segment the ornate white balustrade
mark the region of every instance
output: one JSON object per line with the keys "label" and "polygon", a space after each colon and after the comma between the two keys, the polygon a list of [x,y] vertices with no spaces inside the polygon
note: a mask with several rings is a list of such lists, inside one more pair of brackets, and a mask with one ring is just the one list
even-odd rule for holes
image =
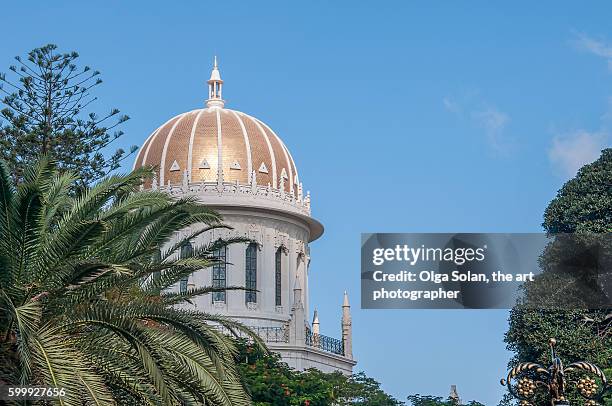
{"label": "ornate white balustrade", "polygon": [[151,189],[166,191],[171,195],[176,197],[189,195],[193,195],[198,197],[208,204],[218,204],[222,205],[226,203],[234,205],[239,204],[248,205],[279,209],[298,213],[302,215],[310,216],[311,212],[310,204],[311,200],[309,192],[303,198],[287,192],[280,189],[275,189],[270,186],[253,185],[249,185],[227,182],[222,183],[214,182],[205,182],[189,183],[185,182],[181,185],[175,185],[169,184],[162,186],[157,186],[155,178]]}

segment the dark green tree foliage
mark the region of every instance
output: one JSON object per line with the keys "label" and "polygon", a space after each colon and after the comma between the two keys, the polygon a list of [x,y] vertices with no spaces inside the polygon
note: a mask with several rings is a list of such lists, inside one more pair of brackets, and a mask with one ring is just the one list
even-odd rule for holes
{"label": "dark green tree foliage", "polygon": [[548,233],[572,233],[576,232],[603,233],[612,231],[612,149],[605,149],[598,160],[581,168],[576,177],[568,181],[561,189],[545,210],[543,226]]}
{"label": "dark green tree foliage", "polygon": [[408,396],[408,400],[410,401],[412,406],[485,406],[477,401],[471,401],[466,404],[460,404],[456,401],[452,399],[443,400],[443,397],[425,396],[417,394]]}
{"label": "dark green tree foliage", "polygon": [[242,340],[239,346],[241,350],[240,355],[240,371],[245,384],[250,392],[254,405],[261,406],[279,406],[298,405],[321,406],[333,405],[344,406],[399,406],[405,404],[382,391],[378,382],[362,373],[346,376],[339,372],[331,373],[325,373],[314,369],[303,372],[296,371],[282,362],[277,354],[271,354],[267,355]]}
{"label": "dark green tree foliage", "polygon": [[[595,310],[578,309],[570,310],[536,310],[517,306],[511,310],[509,320],[509,329],[505,337],[508,349],[514,353],[510,366],[520,362],[535,361],[547,366],[550,362],[548,341],[552,336],[557,339],[557,353],[565,363],[583,360],[595,363],[612,373],[612,313],[611,309]],[[612,149],[605,149],[598,160],[580,169],[576,177],[568,181],[561,189],[545,211],[543,227],[549,233],[578,233],[586,236],[592,233],[606,233],[612,231]],[[612,405],[612,400],[607,400],[606,405]]]}
{"label": "dark green tree foliage", "polygon": [[583,232],[579,233],[567,233],[551,235],[551,239],[539,258],[539,265],[543,272],[538,275],[534,281],[524,284],[523,289],[525,294],[521,303],[525,307],[540,309],[596,309],[606,305],[609,301],[610,292],[606,284],[606,270],[612,269],[612,234],[598,234]]}
{"label": "dark green tree foliage", "polygon": [[[78,174],[81,185],[90,184],[116,168],[128,154],[121,148],[105,156],[109,145],[124,133],[116,128],[129,118],[115,109],[101,116],[83,111],[98,99],[92,95],[93,89],[102,83],[99,72],[88,67],[78,68],[76,63],[79,56],[76,52],[60,53],[55,45],[50,44],[30,51],[25,60],[18,56],[14,58],[18,64],[9,67],[11,74],[0,73],[0,91],[4,108],[0,111],[0,115],[4,120],[0,124],[0,155],[14,171],[13,176],[18,181],[22,178],[25,168],[33,163],[39,155],[45,154],[56,161],[60,169],[68,169]],[[130,154],[137,148],[131,147]]]}

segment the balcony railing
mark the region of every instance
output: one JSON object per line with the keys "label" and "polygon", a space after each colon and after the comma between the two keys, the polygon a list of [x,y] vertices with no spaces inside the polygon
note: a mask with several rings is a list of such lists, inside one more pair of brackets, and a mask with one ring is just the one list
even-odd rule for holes
{"label": "balcony railing", "polygon": [[251,327],[251,329],[257,333],[265,342],[274,343],[285,343],[289,342],[289,332],[288,328],[284,327]]}
{"label": "balcony railing", "polygon": [[[271,343],[287,343],[289,340],[289,332],[288,328],[284,327],[258,327],[248,326],[248,328],[257,334],[264,342]],[[248,335],[238,330],[234,329],[233,333],[223,326],[218,325],[214,326],[223,333],[227,335],[235,336],[236,335],[241,338],[249,339]]]}
{"label": "balcony railing", "polygon": [[[308,326],[305,327],[305,342],[307,346],[319,349],[326,352],[344,356],[344,344],[342,340],[319,334],[314,334]],[[257,327],[249,326],[249,329],[256,333],[265,343],[289,343],[289,329],[287,326],[273,327]],[[234,334],[223,326],[217,325],[215,327],[225,334],[248,339],[248,335],[238,330],[234,330]]]}
{"label": "balcony railing", "polygon": [[319,334],[314,334],[307,326],[306,331],[306,345],[339,355],[344,355],[344,344],[342,340]]}

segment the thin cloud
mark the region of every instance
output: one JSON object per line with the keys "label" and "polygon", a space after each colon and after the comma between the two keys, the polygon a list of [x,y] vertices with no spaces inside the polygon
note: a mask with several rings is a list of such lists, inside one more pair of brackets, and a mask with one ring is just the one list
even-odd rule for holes
{"label": "thin cloud", "polygon": [[505,130],[510,120],[509,115],[493,107],[490,107],[484,110],[473,112],[472,117],[480,127],[484,129],[489,144],[496,152],[503,153],[511,152],[512,144],[512,140],[505,134]]}
{"label": "thin cloud", "polygon": [[506,127],[510,121],[509,115],[493,106],[488,105],[485,103],[474,101],[472,95],[469,97],[465,97],[462,103],[449,96],[444,97],[442,101],[445,109],[461,118],[466,118],[484,131],[488,146],[496,153],[505,155],[513,151],[514,147],[514,139],[507,135]]}
{"label": "thin cloud", "polygon": [[594,133],[583,130],[579,130],[575,132],[567,135],[554,137],[550,148],[548,154],[550,161],[557,170],[564,176],[573,177],[581,167],[596,160],[599,156],[601,150],[605,147],[608,137],[607,133],[601,132]]}
{"label": "thin cloud", "polygon": [[609,70],[612,70],[612,45],[608,44],[601,40],[596,39],[587,35],[583,33],[576,33],[576,38],[573,42],[575,46],[579,49],[605,59],[607,62]]}
{"label": "thin cloud", "polygon": [[[581,129],[555,135],[551,140],[551,144],[548,150],[548,157],[551,164],[558,174],[565,177],[573,177],[581,167],[596,160],[600,155],[601,151],[610,144],[610,131],[612,124],[612,97],[608,97],[607,108],[600,117],[599,129],[592,131]],[[609,67],[612,67],[612,47],[607,45],[600,41],[595,40],[583,34],[579,34],[579,44],[586,50],[596,55],[607,59]]]}
{"label": "thin cloud", "polygon": [[461,114],[462,112],[461,105],[450,97],[448,96],[447,96],[443,98],[443,104],[446,109],[447,110],[452,113],[457,114]]}

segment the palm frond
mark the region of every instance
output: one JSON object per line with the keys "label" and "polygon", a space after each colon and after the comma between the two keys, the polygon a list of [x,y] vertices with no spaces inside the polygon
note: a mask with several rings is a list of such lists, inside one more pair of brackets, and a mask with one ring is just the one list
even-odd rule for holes
{"label": "palm frond", "polygon": [[[164,193],[138,191],[143,179],[152,173],[149,167],[129,174],[111,176],[91,188],[84,187],[74,194],[75,176],[68,172],[60,174],[51,160],[43,159],[27,170],[20,185],[15,188],[6,165],[0,162],[0,322],[0,362],[10,363],[16,367],[0,366],[0,380],[17,384],[64,387],[67,395],[58,400],[59,405],[108,405],[127,400],[135,404],[166,405],[245,405],[251,403],[236,371],[237,348],[231,337],[222,333],[219,325],[238,335],[248,334],[248,329],[239,323],[176,306],[197,296],[222,290],[237,290],[243,287],[214,288],[200,286],[185,293],[171,293],[166,290],[185,277],[219,262],[213,251],[228,244],[248,242],[246,238],[232,238],[198,246],[188,255],[176,255],[181,246],[203,234],[227,227],[218,213],[198,203],[195,197],[174,200]],[[160,247],[168,247],[162,255]],[[175,239],[180,230],[182,237]]]}
{"label": "palm frond", "polygon": [[[101,380],[87,370],[91,368],[80,353],[71,344],[71,338],[54,333],[52,328],[43,327],[31,340],[31,345],[34,362],[39,366],[37,370],[41,377],[41,385],[64,388],[67,396],[58,398],[59,405],[81,405],[83,401],[83,396],[91,397],[88,393],[91,389],[96,391],[95,398],[98,405],[114,405],[112,395]],[[83,382],[90,388],[84,390]]]}

